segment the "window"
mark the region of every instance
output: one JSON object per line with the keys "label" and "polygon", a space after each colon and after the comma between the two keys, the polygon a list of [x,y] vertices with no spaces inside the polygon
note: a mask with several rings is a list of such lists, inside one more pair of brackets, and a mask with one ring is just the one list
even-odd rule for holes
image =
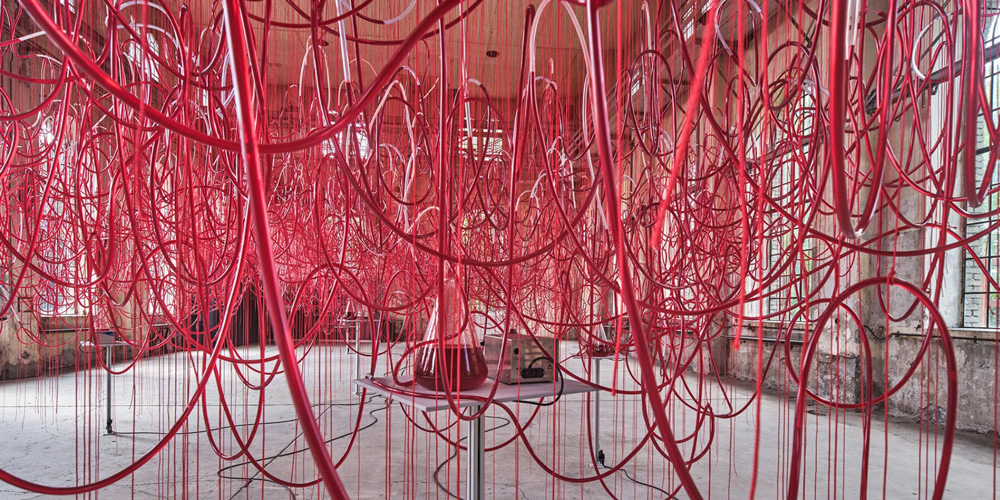
{"label": "window", "polygon": [[363,120],[359,119],[356,123],[349,125],[347,131],[338,133],[332,138],[324,140],[321,144],[321,153],[324,157],[332,155],[336,152],[334,138],[338,141],[341,149],[349,159],[355,157],[355,150],[353,144],[344,140],[352,135],[357,143],[357,151],[362,161],[368,158],[370,150],[369,139],[364,124]]}
{"label": "window", "polygon": [[[789,212],[801,215],[797,212],[803,205],[797,197],[810,191],[802,185],[805,178],[804,173],[810,171],[810,150],[809,137],[813,132],[813,125],[818,104],[815,95],[815,87],[803,81],[799,86],[789,88],[789,98],[794,101],[779,114],[773,145],[773,159],[764,159],[771,162],[770,197],[774,204]],[[795,248],[799,241],[802,229],[795,224],[789,216],[768,205],[765,209],[766,268],[761,277],[767,278],[784,266],[777,278],[768,285],[764,314],[775,314],[803,301],[809,291],[807,275],[813,268],[814,244],[811,237],[802,238],[801,247]]]}
{"label": "window", "polygon": [[[991,328],[1000,326],[1000,291],[987,280],[984,271],[995,281],[1000,282],[1000,231],[994,230],[970,245],[973,254],[964,251],[964,283],[963,326],[974,328]],[[990,109],[982,111],[992,113],[994,124],[1000,117],[1000,60],[995,59],[985,62],[984,75],[985,88]],[[977,139],[976,169],[980,179],[984,177],[990,154],[990,140],[983,115],[979,119]],[[1000,215],[984,215],[980,218],[970,217],[966,224],[966,235],[972,235],[981,232],[1000,219]],[[969,210],[973,214],[988,214],[1000,210],[1000,193],[994,193],[987,196],[981,206]],[[984,36],[987,49],[1000,41],[1000,26],[993,21]],[[1000,186],[1000,170],[996,170],[989,181],[992,186]],[[981,259],[982,267],[976,262],[976,256]]]}
{"label": "window", "polygon": [[56,137],[54,126],[54,121],[52,117],[45,118],[41,124],[39,136],[38,138],[39,146],[44,148],[50,146],[55,143]]}
{"label": "window", "polygon": [[[695,2],[691,1],[681,9],[683,9],[681,16],[682,31],[683,39],[686,40],[692,37],[695,31]],[[706,8],[709,4],[706,1]]]}
{"label": "window", "polygon": [[153,56],[159,56],[159,45],[152,33],[147,33],[146,35],[148,50],[148,54],[143,46],[136,40],[134,40],[127,44],[124,54],[126,58],[134,67],[138,67],[142,75],[145,79],[154,81],[159,80],[160,76],[156,65],[157,63]]}
{"label": "window", "polygon": [[482,129],[473,129],[471,134],[465,126],[461,130],[461,136],[458,143],[458,153],[461,155],[469,155],[477,160],[485,155],[485,161],[502,159],[503,155],[503,131],[499,129],[488,128]]}
{"label": "window", "polygon": [[[72,287],[59,285],[52,282],[38,286],[39,306],[41,315],[54,317],[73,316],[81,316],[85,314],[90,303],[83,294],[78,294],[78,290]],[[44,271],[64,278],[68,277],[74,281],[82,281],[76,261],[70,261],[50,264],[46,263],[41,266]]]}
{"label": "window", "polygon": [[[74,228],[73,213],[68,208],[70,194],[77,189],[83,190],[83,201],[77,209],[91,222],[97,217],[97,208],[91,197],[97,190],[97,179],[91,156],[84,156],[78,163],[77,158],[79,153],[74,146],[78,144],[79,122],[70,115],[62,119],[50,116],[42,121],[37,139],[39,148],[46,150],[46,158],[40,162],[36,173],[35,198],[41,200],[47,177],[53,176],[50,195],[39,209],[44,213],[39,225],[39,267],[46,274],[71,284],[65,285],[46,280],[38,285],[39,309],[42,316],[76,316],[85,314],[89,306],[89,300],[83,291],[72,284],[88,282],[88,267],[83,254],[78,250],[81,246],[78,234]],[[60,130],[61,126],[62,135],[61,142],[57,143]],[[77,167],[82,169],[78,176]]]}
{"label": "window", "polygon": [[[811,238],[805,238],[802,243],[801,250],[788,255],[782,251],[795,245],[799,236],[798,231],[789,230],[777,238],[769,238],[767,252],[769,269],[776,270],[783,265],[788,264],[775,281],[769,285],[766,309],[767,313],[774,314],[802,302],[808,294],[808,282],[805,278],[813,268],[812,260],[815,256]],[[792,262],[788,263],[789,258]]]}

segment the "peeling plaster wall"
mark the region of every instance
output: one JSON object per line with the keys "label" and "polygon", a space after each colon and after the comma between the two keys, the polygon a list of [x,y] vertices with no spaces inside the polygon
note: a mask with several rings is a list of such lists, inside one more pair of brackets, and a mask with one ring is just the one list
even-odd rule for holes
{"label": "peeling plaster wall", "polygon": [[[39,330],[30,314],[14,313],[20,315],[20,325],[11,317],[4,321],[0,330],[0,380],[32,377],[56,373],[77,367],[78,360],[82,362],[87,354],[82,354],[73,332],[44,333],[39,334]],[[28,341],[32,337],[36,337],[45,344]]]}
{"label": "peeling plaster wall", "polygon": [[[957,428],[984,433],[997,430],[997,398],[996,361],[998,344],[994,341],[954,340],[956,358],[958,397]],[[934,419],[944,415],[947,395],[946,364],[941,350],[935,348],[929,351],[913,376],[898,393],[889,398],[889,411],[892,415],[910,418],[931,424]],[[889,340],[888,372],[890,385],[898,383],[919,351],[923,339],[916,337],[891,336]]]}
{"label": "peeling plaster wall", "polygon": [[[836,355],[818,352],[811,362],[808,389],[820,397],[848,404],[858,403],[861,398],[860,358],[856,356]],[[802,345],[796,342],[792,344],[787,356],[783,344],[765,340],[762,361],[762,370],[766,369],[761,385],[766,389],[790,394],[793,398],[798,386],[787,365],[793,368],[797,377],[801,361]],[[752,332],[739,342],[739,350],[730,346],[728,361],[729,375],[737,379],[756,383],[758,376],[758,342]],[[764,338],[773,338],[774,330],[764,329]]]}

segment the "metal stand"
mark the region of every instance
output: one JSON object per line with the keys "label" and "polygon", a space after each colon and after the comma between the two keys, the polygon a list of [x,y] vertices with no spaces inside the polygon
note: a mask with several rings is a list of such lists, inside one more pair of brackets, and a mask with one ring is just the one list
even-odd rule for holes
{"label": "metal stand", "polygon": [[[362,361],[360,349],[360,342],[361,324],[359,321],[354,329],[355,335],[355,347],[354,360],[356,376],[357,379],[362,378]],[[355,386],[355,394],[358,395],[362,394],[362,388],[358,386]]]}
{"label": "metal stand", "polygon": [[[370,394],[380,394],[388,398],[392,402],[424,412],[451,411],[451,405],[445,398],[435,393],[414,392],[412,385],[398,385],[393,377],[377,377],[370,379],[358,379],[351,382],[355,385],[367,389]],[[465,500],[482,500],[485,496],[485,417],[481,417],[469,422],[467,451],[468,455],[467,484]],[[494,402],[528,401],[544,398],[553,398],[558,395],[555,387],[551,384],[501,385],[492,393]],[[590,384],[570,379],[561,384],[561,395],[580,394],[594,392],[594,387]],[[489,380],[483,386],[462,393],[475,398],[488,398],[493,390],[493,381]],[[475,399],[463,399],[455,402],[461,408],[467,408],[474,413],[481,409],[481,403]],[[406,384],[406,380],[398,382]]]}
{"label": "metal stand", "polygon": [[[485,475],[484,471],[485,455],[485,434],[484,417],[481,416],[469,422],[469,431],[467,451],[468,458],[467,479],[467,500],[482,500],[485,496]],[[481,406],[472,406],[469,411],[473,413],[480,411]]]}
{"label": "metal stand", "polygon": [[[362,320],[358,319],[338,319],[340,329],[343,333],[345,346],[349,346],[350,341],[349,334],[353,333],[354,352],[350,360],[355,372],[355,378],[359,379],[363,378],[362,360],[360,348],[360,336],[362,328]],[[362,387],[354,386],[354,395],[360,395],[362,392]],[[345,347],[345,350],[350,351],[350,347]]]}
{"label": "metal stand", "polygon": [[89,340],[80,342],[81,349],[89,349],[102,350],[105,361],[105,365],[108,369],[106,372],[106,418],[105,435],[114,435],[116,434],[113,428],[112,411],[112,400],[113,396],[112,375],[110,368],[113,361],[113,348],[121,346],[128,346],[129,344],[123,341],[116,341],[112,343],[95,343]]}
{"label": "metal stand", "polygon": [[[600,446],[600,396],[602,391],[599,390],[594,393],[593,428],[593,448],[595,455],[595,461],[600,464],[603,457],[603,451]],[[595,368],[595,384],[600,386],[600,358],[594,358]]]}
{"label": "metal stand", "polygon": [[106,354],[106,365],[108,369],[106,373],[106,435],[115,435],[112,425],[111,409],[112,405],[112,375],[110,370],[114,345],[102,346]]}

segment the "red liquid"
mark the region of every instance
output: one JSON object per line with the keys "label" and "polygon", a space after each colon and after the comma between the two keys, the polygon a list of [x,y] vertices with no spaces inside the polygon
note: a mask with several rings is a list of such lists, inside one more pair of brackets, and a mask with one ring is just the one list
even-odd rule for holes
{"label": "red liquid", "polygon": [[595,343],[590,345],[590,349],[589,349],[591,357],[609,357],[614,355],[614,346],[606,344],[599,343]]}
{"label": "red liquid", "polygon": [[414,380],[423,387],[435,391],[444,391],[446,387],[445,371],[447,371],[448,385],[451,391],[466,391],[474,389],[480,386],[487,380],[488,370],[483,352],[477,347],[446,347],[440,351],[437,346],[418,348],[416,355],[416,363],[414,369]]}

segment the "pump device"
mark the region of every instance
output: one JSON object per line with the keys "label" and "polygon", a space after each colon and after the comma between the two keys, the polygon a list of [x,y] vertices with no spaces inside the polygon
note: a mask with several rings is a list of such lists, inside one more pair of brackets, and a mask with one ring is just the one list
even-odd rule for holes
{"label": "pump device", "polygon": [[[541,337],[535,338],[528,335],[511,332],[506,339],[506,349],[504,349],[504,337],[489,335],[485,335],[485,355],[490,377],[509,385],[524,383],[551,382],[555,380],[555,366],[554,359],[557,355],[558,349],[558,340],[548,337]],[[501,359],[503,354],[502,363],[498,363]]]}

